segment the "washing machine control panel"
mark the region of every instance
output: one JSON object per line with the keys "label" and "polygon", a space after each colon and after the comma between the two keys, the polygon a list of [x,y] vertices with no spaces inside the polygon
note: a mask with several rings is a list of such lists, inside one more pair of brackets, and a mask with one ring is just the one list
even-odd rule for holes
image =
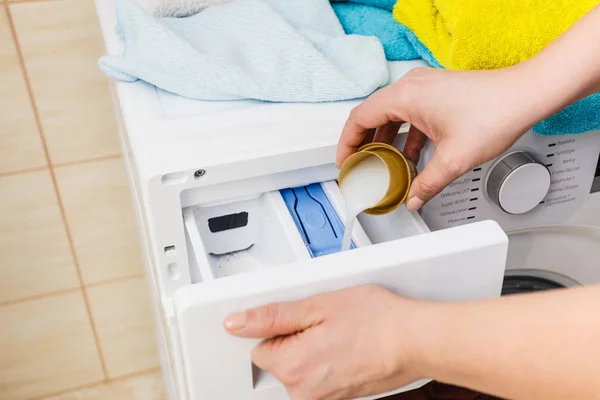
{"label": "washing machine control panel", "polygon": [[490,199],[504,211],[510,214],[523,214],[532,210],[544,200],[550,189],[551,181],[551,173],[545,165],[537,160],[535,156],[527,152],[517,151],[503,156],[491,167],[485,184],[486,192]]}
{"label": "washing machine control panel", "polygon": [[[534,226],[563,223],[583,205],[589,198],[596,173],[600,151],[600,132],[591,132],[579,135],[559,136],[542,136],[529,132],[500,157],[476,168],[455,181],[425,206],[422,211],[422,216],[432,231],[483,220],[492,219],[496,221],[506,230],[522,229]],[[419,168],[420,171],[432,156],[435,149],[430,143],[423,155]]]}

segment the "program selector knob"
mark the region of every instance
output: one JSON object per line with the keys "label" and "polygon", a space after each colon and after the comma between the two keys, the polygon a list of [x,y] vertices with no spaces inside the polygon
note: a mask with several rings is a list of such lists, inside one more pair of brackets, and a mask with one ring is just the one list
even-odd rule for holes
{"label": "program selector knob", "polygon": [[550,188],[551,174],[547,167],[526,152],[518,151],[504,156],[494,165],[488,177],[486,186],[489,197],[494,202],[505,212],[511,214],[523,214],[532,210],[546,197]]}

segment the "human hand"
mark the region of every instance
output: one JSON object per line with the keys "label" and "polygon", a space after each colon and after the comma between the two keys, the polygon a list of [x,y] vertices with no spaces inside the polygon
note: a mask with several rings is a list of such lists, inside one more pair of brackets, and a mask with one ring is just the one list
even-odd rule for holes
{"label": "human hand", "polygon": [[345,125],[339,141],[336,164],[340,167],[344,160],[366,142],[375,141],[391,143],[397,135],[400,125],[406,122],[411,124],[404,153],[417,164],[420,153],[428,138],[434,142],[436,149],[433,157],[413,182],[408,196],[407,207],[411,210],[417,210],[449,184],[474,167],[490,160],[506,151],[515,141],[540,119],[546,110],[535,105],[541,100],[525,88],[529,72],[522,65],[501,70],[487,71],[456,71],[427,68],[416,68],[395,83],[376,92],[360,105],[353,109]]}
{"label": "human hand", "polygon": [[401,387],[423,377],[420,360],[416,355],[419,332],[415,330],[420,302],[403,298],[378,286],[363,286],[317,296],[296,302],[273,304],[230,316],[225,320],[224,324],[229,333],[241,337],[266,339],[252,351],[252,360],[258,367],[271,373],[284,384],[292,400],[347,399],[387,392]]}

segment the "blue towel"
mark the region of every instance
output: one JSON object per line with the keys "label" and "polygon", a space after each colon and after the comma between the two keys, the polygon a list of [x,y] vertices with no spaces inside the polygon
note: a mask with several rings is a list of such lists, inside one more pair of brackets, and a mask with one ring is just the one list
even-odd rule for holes
{"label": "blue towel", "polygon": [[388,83],[389,71],[382,45],[376,38],[353,35],[346,35],[328,0],[238,0],[213,6],[193,16],[185,18],[156,18],[127,0],[117,0],[117,31],[124,41],[124,54],[120,56],[104,56],[98,63],[107,76],[124,81],[142,80],[164,90],[189,98],[201,100],[229,100],[252,99],[277,102],[320,102],[362,98]]}
{"label": "blue towel", "polygon": [[[345,31],[350,34],[373,36],[379,38],[384,47],[388,60],[400,61],[421,58],[434,68],[442,68],[441,64],[437,61],[433,55],[411,31],[394,19],[391,13],[395,0],[352,0],[348,2],[341,0],[333,0],[332,5]],[[577,134],[600,129],[600,93],[596,93],[566,108],[555,115],[535,125],[533,131],[543,136]],[[390,21],[397,25],[394,29]]]}
{"label": "blue towel", "polygon": [[347,2],[356,4],[361,5],[365,5],[379,8],[392,12],[397,0],[331,0],[332,4]]}
{"label": "blue towel", "polygon": [[352,35],[375,36],[381,41],[385,52],[386,58],[391,61],[411,60],[420,58],[420,56],[407,36],[409,33],[414,38],[416,38],[407,28],[397,22],[394,18],[391,12],[382,8],[353,3],[340,2],[332,3],[333,9],[340,21],[346,33]]}
{"label": "blue towel", "polygon": [[583,99],[564,109],[558,113],[534,126],[533,131],[546,136],[572,134],[578,134],[591,131],[600,130],[600,93],[596,93]]}

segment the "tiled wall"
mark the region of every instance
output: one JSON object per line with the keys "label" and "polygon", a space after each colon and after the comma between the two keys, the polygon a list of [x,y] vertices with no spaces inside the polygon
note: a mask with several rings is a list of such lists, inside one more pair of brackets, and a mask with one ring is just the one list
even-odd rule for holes
{"label": "tiled wall", "polygon": [[96,61],[104,51],[92,0],[0,0],[0,400],[55,399],[127,399],[154,400],[163,398],[150,311],[127,184],[106,80],[97,68]]}

